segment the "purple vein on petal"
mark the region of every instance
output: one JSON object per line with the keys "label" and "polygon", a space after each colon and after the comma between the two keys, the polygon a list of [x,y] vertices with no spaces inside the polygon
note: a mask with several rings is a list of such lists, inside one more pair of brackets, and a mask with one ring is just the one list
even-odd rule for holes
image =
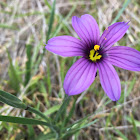
{"label": "purple vein on petal", "polygon": [[116,46],[114,47],[113,47],[106,52],[107,56],[105,59],[114,65],[120,67],[124,69],[135,71],[140,71],[140,52],[132,48],[124,46]]}
{"label": "purple vein on petal", "polygon": [[[120,81],[118,76],[115,70],[112,65],[104,61],[103,61],[99,63],[98,62],[99,73],[100,79],[102,86],[105,91],[105,92],[109,97],[111,100],[115,101],[119,99],[120,98],[121,90]],[[113,89],[112,87],[113,85]]]}
{"label": "purple vein on petal", "polygon": [[[71,83],[69,83],[69,88],[68,89],[70,91],[71,94],[73,90],[76,90],[74,88],[77,88],[78,85],[79,85],[79,82],[80,80],[82,81],[81,79],[83,77],[84,73],[86,73],[86,71],[89,67],[88,66],[89,64],[88,63],[85,64],[85,66],[83,66],[84,68],[82,68],[82,70],[78,71],[75,75],[74,78],[77,78],[79,80],[75,81],[75,83],[72,80]],[[77,89],[79,91],[79,88]],[[82,88],[82,86],[80,86]],[[76,94],[76,91],[75,91]],[[88,64],[86,65],[86,64]],[[73,87],[75,87],[73,88]],[[79,74],[80,73],[80,74]],[[70,89],[71,88],[71,89]]]}
{"label": "purple vein on petal", "polygon": [[80,18],[75,19],[79,21],[76,22],[79,24],[79,27],[83,34],[88,46],[89,46],[89,49],[91,44],[91,43],[89,39],[85,34],[85,30],[84,32],[85,29],[81,29],[81,26],[82,22]]}
{"label": "purple vein on petal", "polygon": [[100,38],[99,43],[100,44],[102,44],[105,39],[103,38],[106,38],[107,34],[108,36],[109,31],[116,27],[119,23],[120,22],[116,23],[108,27],[103,33]]}
{"label": "purple vein on petal", "polygon": [[[110,88],[112,92],[113,93],[112,85],[111,84],[109,78],[109,76],[106,70],[104,71],[106,74],[107,78],[109,82]],[[116,96],[115,98],[114,94],[112,94],[112,95],[115,100],[116,101],[117,101]],[[103,63],[102,63],[104,70],[105,68],[105,67]]]}
{"label": "purple vein on petal", "polygon": [[[69,94],[68,90],[69,88],[69,83],[71,80],[71,76],[72,78],[71,73],[72,73],[76,71],[78,72],[78,70],[80,70],[83,66],[83,62],[85,64],[83,60],[85,59],[81,58],[75,62],[72,66],[67,73],[65,77],[64,83],[64,87],[66,94],[70,95]],[[74,76],[77,74],[75,72],[73,78],[76,78]]]}
{"label": "purple vein on petal", "polygon": [[66,94],[70,95],[74,95],[79,94],[85,90],[91,85],[95,78],[96,71],[97,69],[95,65],[85,58],[80,58],[79,60],[74,63],[67,73],[64,81],[64,87]]}
{"label": "purple vein on petal", "polygon": [[103,49],[104,51],[108,49],[116,42],[122,38],[129,27],[127,24],[129,23],[121,22],[117,22],[119,23],[116,23],[110,26],[105,30],[100,39],[99,43]]}
{"label": "purple vein on petal", "polygon": [[[84,42],[85,45],[88,46],[87,49],[91,48],[90,47],[90,43],[88,39],[87,41],[87,38],[84,32],[83,33],[83,28],[82,30],[80,26],[81,22],[80,19],[78,17],[74,16],[73,18],[72,16],[72,25],[74,29],[80,38],[81,38],[82,42]],[[80,23],[79,24],[79,22],[80,22]]]}
{"label": "purple vein on petal", "polygon": [[[78,83],[80,77],[81,79],[81,75],[82,76],[84,71],[87,69],[88,63],[88,62],[84,64],[84,67],[83,64],[73,76],[74,79],[73,81],[71,80],[68,87],[68,91],[70,91],[70,87],[72,89],[73,85],[72,87],[73,84],[75,89],[77,83]],[[76,79],[78,79],[77,82],[75,80],[76,83],[74,85],[74,80]],[[72,83],[72,84],[71,85],[71,83]]]}

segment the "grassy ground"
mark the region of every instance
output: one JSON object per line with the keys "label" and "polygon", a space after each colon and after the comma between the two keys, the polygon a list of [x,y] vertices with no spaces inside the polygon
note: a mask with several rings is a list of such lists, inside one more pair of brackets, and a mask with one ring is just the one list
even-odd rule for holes
{"label": "grassy ground", "polygon": [[[41,0],[1,0],[0,3],[0,78],[0,89],[8,92],[18,97],[25,103],[39,110],[52,119],[55,119],[55,115],[59,108],[65,95],[63,88],[63,82],[67,71],[77,58],[62,58],[44,50],[44,43],[47,43],[48,39],[55,36],[64,35],[77,36],[71,25],[71,19],[73,15],[80,16],[86,13],[92,15],[97,20],[101,32],[112,23],[119,21],[130,21],[130,27],[126,34],[117,44],[132,47],[140,51],[140,1],[138,0],[133,1],[127,0],[123,1],[119,0],[80,0],[56,0],[56,5],[53,1]],[[63,112],[61,119],[58,123],[59,127],[67,115],[68,116],[73,112],[72,117],[67,117],[70,121],[66,121],[69,126],[76,121],[85,117],[90,114],[91,114],[87,119],[87,124],[91,122],[96,121],[85,128],[70,134],[69,137],[63,138],[61,139],[82,140],[131,140],[140,139],[140,114],[139,116],[140,108],[140,73],[127,71],[119,68],[116,68],[121,81],[122,91],[121,98],[118,103],[111,101],[104,93],[99,80],[99,76],[98,74],[95,81],[88,90],[79,95],[72,97],[67,107],[66,112]],[[26,139],[30,140],[37,139],[41,140],[50,139],[54,139],[47,137],[42,137],[50,131],[47,127],[39,125],[35,126],[29,125],[22,125],[4,122],[0,122],[0,140],[21,140]],[[0,114],[4,115],[34,118],[40,118],[24,110],[14,108],[0,102]],[[54,5],[55,7],[55,15],[54,12]]]}

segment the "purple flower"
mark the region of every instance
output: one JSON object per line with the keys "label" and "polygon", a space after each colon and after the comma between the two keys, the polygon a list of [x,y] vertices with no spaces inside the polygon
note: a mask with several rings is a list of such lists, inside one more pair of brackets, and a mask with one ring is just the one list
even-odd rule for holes
{"label": "purple flower", "polygon": [[123,37],[129,27],[128,23],[122,22],[118,22],[110,26],[105,30],[101,36],[98,25],[95,19],[91,15],[86,14],[79,18],[75,16],[72,19],[72,25],[74,29],[80,38],[82,40],[69,36],[61,36],[55,37],[49,40],[47,46],[46,44],[46,49],[54,53],[64,57],[83,56],[74,63],[67,73],[64,82],[64,89],[67,95],[75,95],[79,94],[85,90],[91,85],[94,80],[96,75],[97,69],[99,70],[100,81],[103,88],[108,97],[112,100],[115,101],[119,100],[121,93],[121,87],[119,78],[113,66],[112,65],[125,69],[133,71],[140,71],[140,52],[132,48],[124,46],[118,46],[112,47],[112,45]]}

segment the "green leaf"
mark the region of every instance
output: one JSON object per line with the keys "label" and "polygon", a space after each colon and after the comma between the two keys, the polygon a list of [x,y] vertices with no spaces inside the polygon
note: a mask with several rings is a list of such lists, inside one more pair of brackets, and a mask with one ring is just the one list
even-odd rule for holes
{"label": "green leaf", "polygon": [[19,99],[15,96],[11,94],[4,91],[0,90],[0,101],[4,103],[17,108],[26,109],[27,107],[27,105],[26,105]]}
{"label": "green leaf", "polygon": [[18,74],[15,67],[14,66],[12,62],[12,59],[7,49],[8,58],[10,63],[10,66],[8,72],[10,80],[10,84],[15,91],[18,92],[20,88],[20,80],[19,79]]}
{"label": "green leaf", "polygon": [[[0,115],[0,121],[8,122],[13,123],[21,124],[26,125],[44,125],[49,127],[52,128],[52,124],[51,126],[50,124],[46,122],[33,119],[26,118],[20,117],[6,116]],[[54,125],[53,127],[55,127]]]}
{"label": "green leaf", "polygon": [[136,125],[133,115],[131,113],[131,117],[133,126],[133,131],[135,134],[137,138],[137,140],[140,140],[140,137],[139,132]]}
{"label": "green leaf", "polygon": [[122,132],[117,129],[114,128],[118,135],[122,138],[124,139],[122,140],[128,140],[128,139]]}
{"label": "green leaf", "polygon": [[55,133],[50,132],[52,133],[42,134],[44,133],[38,134],[40,135],[36,137],[35,140],[56,140],[54,139],[56,135],[55,134]]}
{"label": "green leaf", "polygon": [[57,122],[60,117],[63,113],[62,113],[66,108],[70,100],[70,96],[66,96],[66,98],[64,98],[63,103],[58,111],[54,120],[54,122]]}
{"label": "green leaf", "polygon": [[50,66],[49,62],[47,60],[47,77],[46,82],[48,86],[48,90],[49,94],[51,94],[52,88],[50,87],[52,87],[51,83],[51,79]]}
{"label": "green leaf", "polygon": [[6,29],[17,30],[19,29],[15,26],[4,24],[0,23],[0,28]]}
{"label": "green leaf", "polygon": [[64,19],[61,15],[60,17],[60,20],[59,25],[55,30],[52,36],[50,37],[54,37],[57,36],[57,35],[60,31],[64,25],[65,22],[67,21],[74,11],[76,9],[77,5],[74,5],[71,9],[70,11]]}
{"label": "green leaf", "polygon": [[82,129],[90,126],[98,121],[98,119],[95,120],[89,123],[87,123],[87,120],[83,122],[81,122],[83,123],[79,125],[79,124],[72,125],[74,126],[72,127],[67,129],[67,133],[66,131],[65,134],[61,137],[65,138],[70,136],[78,132]]}
{"label": "green leaf", "polygon": [[51,7],[49,3],[48,0],[44,0],[45,3],[50,9]]}
{"label": "green leaf", "polygon": [[27,58],[26,67],[25,80],[25,86],[26,86],[30,79],[31,75],[31,57],[32,57],[31,53],[32,45],[28,44],[26,46],[26,52]]}
{"label": "green leaf", "polygon": [[[125,117],[128,122],[132,124],[132,119],[128,116]],[[134,123],[137,125],[135,126],[140,126],[140,121],[134,120]]]}
{"label": "green leaf", "polygon": [[132,0],[126,0],[123,5],[122,9],[119,10],[119,12],[113,21],[112,24],[116,22],[117,22],[117,21],[120,17],[125,9],[131,1]]}
{"label": "green leaf", "polygon": [[11,94],[4,91],[0,90],[0,101],[4,103],[17,108],[24,109],[31,112],[36,114],[39,115],[39,116],[47,121],[49,121],[49,118],[48,118],[41,112],[40,111],[33,108],[29,106],[28,106],[25,104],[15,96]]}
{"label": "green leaf", "polygon": [[61,105],[56,105],[52,107],[45,112],[43,113],[47,116],[57,111],[57,109],[58,111]]}
{"label": "green leaf", "polygon": [[71,108],[71,109],[68,115],[64,121],[64,124],[62,125],[66,125],[72,117],[73,114],[75,109],[76,99],[76,97],[72,107]]}
{"label": "green leaf", "polygon": [[34,139],[35,135],[35,133],[34,129],[32,125],[27,125],[28,131],[29,140],[30,139]]}
{"label": "green leaf", "polygon": [[46,43],[48,41],[52,28],[53,22],[54,22],[55,8],[56,0],[54,0],[53,3],[51,14],[49,22],[49,29],[47,34]]}

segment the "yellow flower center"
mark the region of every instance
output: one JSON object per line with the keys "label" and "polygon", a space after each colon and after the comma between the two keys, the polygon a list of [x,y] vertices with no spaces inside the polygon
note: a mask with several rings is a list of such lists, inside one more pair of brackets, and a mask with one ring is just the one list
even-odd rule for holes
{"label": "yellow flower center", "polygon": [[95,45],[94,48],[95,49],[90,50],[90,52],[89,56],[90,60],[92,60],[93,62],[97,62],[96,61],[101,59],[102,55],[99,55],[98,51],[100,47],[99,45]]}

